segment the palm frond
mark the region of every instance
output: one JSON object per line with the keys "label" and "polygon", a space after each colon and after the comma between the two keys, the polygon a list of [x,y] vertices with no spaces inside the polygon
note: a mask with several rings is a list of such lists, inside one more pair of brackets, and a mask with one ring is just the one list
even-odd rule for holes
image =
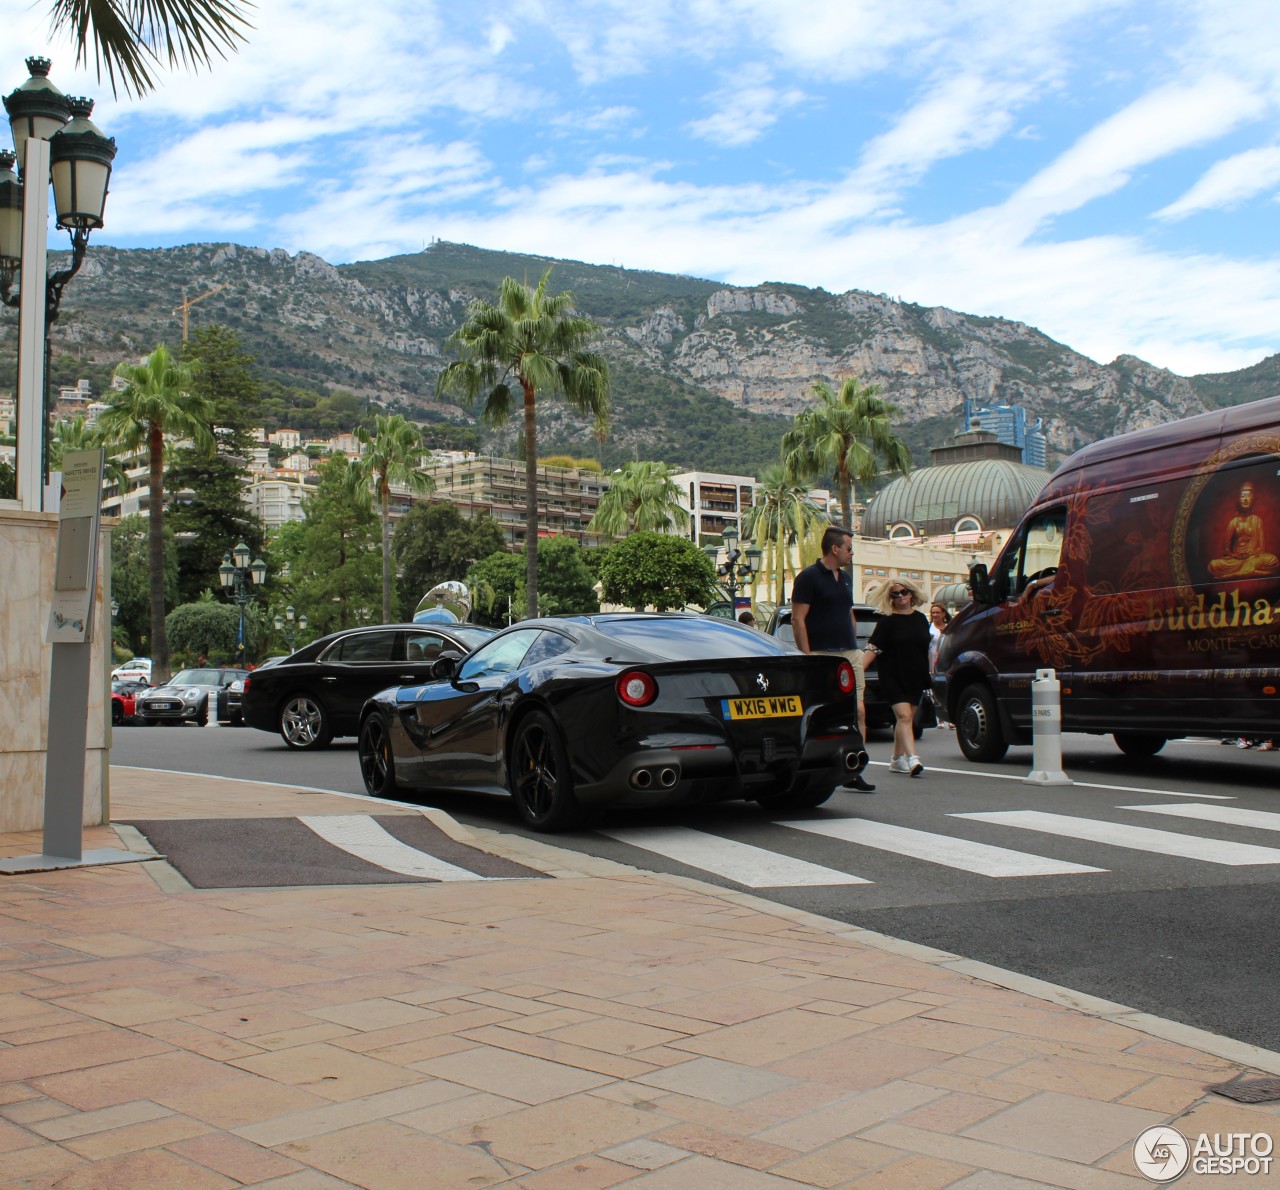
{"label": "palm frond", "polygon": [[113,93],[140,96],[156,88],[152,68],[159,63],[193,69],[211,66],[214,55],[224,57],[246,40],[246,31],[252,27],[247,14],[254,6],[251,0],[54,0],[50,14],[53,27],[69,31],[77,46],[76,66],[93,63],[99,81],[105,72]]}

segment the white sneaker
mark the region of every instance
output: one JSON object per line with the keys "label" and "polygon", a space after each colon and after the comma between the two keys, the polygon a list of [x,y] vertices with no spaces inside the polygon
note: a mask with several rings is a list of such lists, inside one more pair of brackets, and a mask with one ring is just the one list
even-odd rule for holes
{"label": "white sneaker", "polygon": [[889,769],[890,773],[907,775],[911,773],[911,767],[908,757],[904,756],[896,756],[891,759]]}
{"label": "white sneaker", "polygon": [[920,777],[923,773],[925,767],[918,756],[913,755],[907,758],[911,777]]}

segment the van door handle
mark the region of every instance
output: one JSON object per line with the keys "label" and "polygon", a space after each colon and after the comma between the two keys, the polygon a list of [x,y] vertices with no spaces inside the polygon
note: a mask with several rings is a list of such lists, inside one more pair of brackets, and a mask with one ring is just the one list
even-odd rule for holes
{"label": "van door handle", "polygon": [[1046,616],[1057,616],[1062,615],[1065,609],[1058,607],[1048,608],[1043,610],[1042,614]]}

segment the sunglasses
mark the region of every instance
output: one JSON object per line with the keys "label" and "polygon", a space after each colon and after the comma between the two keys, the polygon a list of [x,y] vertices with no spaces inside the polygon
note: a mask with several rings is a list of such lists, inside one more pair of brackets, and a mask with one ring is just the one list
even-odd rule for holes
{"label": "sunglasses", "polygon": [[904,589],[899,589],[897,590],[891,590],[889,593],[892,598],[899,598],[908,597],[913,593]]}

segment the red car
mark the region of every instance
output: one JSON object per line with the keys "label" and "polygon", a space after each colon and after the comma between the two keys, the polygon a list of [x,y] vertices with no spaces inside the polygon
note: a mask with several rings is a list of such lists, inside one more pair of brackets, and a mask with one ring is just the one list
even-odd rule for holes
{"label": "red car", "polygon": [[135,722],[137,694],[151,687],[145,680],[113,680],[111,698],[112,724],[118,726]]}

